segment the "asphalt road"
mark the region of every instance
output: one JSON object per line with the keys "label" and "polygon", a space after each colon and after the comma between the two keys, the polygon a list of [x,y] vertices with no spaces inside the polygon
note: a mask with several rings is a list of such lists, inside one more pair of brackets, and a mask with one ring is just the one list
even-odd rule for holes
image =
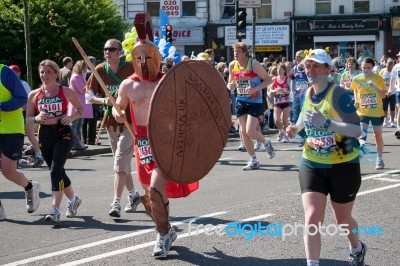
{"label": "asphalt road", "polygon": [[[143,206],[139,205],[137,213],[123,214],[120,219],[112,219],[108,214],[113,195],[112,154],[74,157],[68,160],[66,167],[76,193],[84,200],[76,218],[65,218],[66,198],[63,202],[61,224],[54,228],[43,219],[51,207],[50,177],[46,167],[37,169],[24,166],[20,169],[30,178],[41,183],[41,205],[33,215],[26,212],[24,194],[19,187],[4,178],[0,178],[0,198],[5,207],[8,219],[0,223],[0,265],[7,265],[288,265],[305,265],[305,255],[301,231],[296,235],[288,235],[284,240],[281,236],[259,235],[251,236],[249,230],[241,230],[245,234],[231,236],[207,229],[215,226],[219,228],[237,221],[248,228],[260,225],[274,229],[280,222],[286,226],[304,223],[297,173],[300,150],[295,143],[276,143],[276,135],[271,135],[277,153],[275,159],[269,160],[264,151],[256,152],[261,164],[261,170],[247,172],[241,171],[248,159],[247,153],[237,151],[238,139],[230,138],[220,160],[209,174],[200,182],[200,189],[187,198],[171,200],[171,219],[177,228],[178,236],[167,260],[156,260],[151,256],[155,238],[154,224],[144,213]],[[359,224],[369,229],[369,234],[361,233],[361,237],[368,246],[367,265],[400,265],[400,252],[398,222],[400,218],[400,186],[399,141],[393,137],[394,129],[384,128],[385,150],[384,158],[386,166],[385,170],[375,170],[374,139],[370,133],[368,142],[372,151],[362,162],[363,183],[354,208],[354,215]],[[325,224],[330,226],[331,235],[322,236],[321,265],[347,265],[348,245],[346,237],[335,234],[334,218],[328,201]],[[383,236],[373,234],[379,227]],[[125,190],[122,202],[123,206],[127,202]]]}

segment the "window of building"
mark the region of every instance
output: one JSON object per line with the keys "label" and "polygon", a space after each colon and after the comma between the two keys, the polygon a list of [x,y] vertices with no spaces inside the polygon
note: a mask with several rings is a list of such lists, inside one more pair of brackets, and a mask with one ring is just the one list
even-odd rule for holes
{"label": "window of building", "polygon": [[232,19],[235,15],[235,0],[221,0],[219,1],[220,5],[220,19]]}
{"label": "window of building", "polygon": [[271,19],[272,17],[272,7],[271,0],[262,0],[261,5],[262,5],[261,8],[257,8],[257,18],[260,19]]}
{"label": "window of building", "polygon": [[355,14],[362,13],[369,13],[370,9],[370,1],[368,0],[354,0],[354,12]]}
{"label": "window of building", "polygon": [[315,5],[316,15],[331,14],[331,0],[316,0],[315,3]]}
{"label": "window of building", "polygon": [[195,17],[196,15],[196,1],[190,0],[182,0],[182,17],[191,16]]}
{"label": "window of building", "polygon": [[[176,6],[180,7],[181,11],[181,15],[177,15],[179,16],[186,17],[195,17],[196,15],[196,1],[194,0],[176,0],[172,1],[164,1],[169,3],[168,5]],[[160,1],[161,0],[146,0],[146,11],[153,17],[159,17],[159,11],[161,6]],[[175,13],[174,16],[176,16]]]}
{"label": "window of building", "polygon": [[146,11],[151,15],[149,16],[155,17],[159,17],[160,3],[160,1],[158,0],[147,0],[146,3]]}

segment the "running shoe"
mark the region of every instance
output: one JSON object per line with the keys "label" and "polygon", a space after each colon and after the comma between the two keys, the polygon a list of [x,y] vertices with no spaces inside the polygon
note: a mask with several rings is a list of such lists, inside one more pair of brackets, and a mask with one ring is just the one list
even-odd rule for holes
{"label": "running shoe", "polygon": [[71,218],[76,216],[78,207],[79,207],[82,202],[82,199],[77,196],[75,196],[75,199],[71,202],[72,201],[68,201],[67,206],[66,217]]}
{"label": "running shoe", "polygon": [[257,141],[255,141],[254,144],[254,150],[258,151],[260,149],[261,145],[261,143]]}
{"label": "running shoe", "polygon": [[270,140],[268,139],[267,138],[265,145],[264,145],[266,149],[267,154],[270,160],[271,159],[275,157],[275,151]]}
{"label": "running shoe", "polygon": [[53,207],[49,214],[45,216],[45,220],[49,222],[53,222],[57,224],[60,222],[60,213],[58,209],[54,207]]}
{"label": "running shoe", "polygon": [[246,151],[246,148],[243,142],[242,141],[238,148],[238,150],[243,152]]}
{"label": "running shoe", "polygon": [[298,144],[298,148],[299,146],[300,148],[304,146],[305,142],[305,138],[302,138],[302,136],[299,140]]}
{"label": "running shoe", "polygon": [[367,251],[367,247],[364,243],[360,241],[360,242],[362,246],[361,252],[354,254],[350,253],[350,255],[348,259],[349,265],[356,266],[364,266],[365,264],[365,256]]}
{"label": "running shoe", "polygon": [[280,141],[278,142],[282,141],[284,134],[280,131],[277,138],[277,141]]}
{"label": "running shoe", "polygon": [[25,190],[26,202],[26,206],[28,213],[32,213],[36,211],[40,204],[40,199],[39,195],[41,188],[39,183],[30,181],[32,182],[32,187],[30,190],[26,191]]}
{"label": "running shoe", "polygon": [[157,238],[156,243],[153,250],[153,256],[156,258],[163,258],[167,257],[169,251],[172,245],[172,242],[176,240],[177,239],[177,235],[173,227],[171,226],[169,233],[165,235],[161,235],[160,233],[157,234]]}
{"label": "running shoe", "polygon": [[32,167],[34,168],[38,167],[41,167],[44,162],[44,160],[42,156],[43,155],[37,154],[36,153],[33,157],[34,160],[33,163]]}
{"label": "running shoe", "polygon": [[378,170],[384,169],[384,167],[385,165],[383,160],[381,159],[382,160],[377,160],[376,163],[375,169]]}
{"label": "running shoe", "polygon": [[242,168],[245,171],[251,170],[255,170],[260,169],[260,165],[258,160],[255,164],[250,161],[246,166]]}
{"label": "running shoe", "polygon": [[138,204],[139,206],[140,201],[140,197],[138,193],[133,197],[130,193],[128,197],[129,201],[126,206],[124,210],[127,213],[132,213],[136,211]]}
{"label": "running shoe", "polygon": [[289,143],[290,141],[287,135],[286,134],[282,137],[284,138],[282,139],[284,143]]}
{"label": "running shoe", "polygon": [[115,202],[113,204],[112,202],[111,208],[109,214],[110,216],[118,218],[121,217],[121,205],[119,203]]}

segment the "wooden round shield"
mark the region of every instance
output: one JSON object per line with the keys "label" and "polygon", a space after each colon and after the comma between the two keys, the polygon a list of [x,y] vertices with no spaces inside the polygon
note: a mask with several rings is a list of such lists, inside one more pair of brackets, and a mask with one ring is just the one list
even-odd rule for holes
{"label": "wooden round shield", "polygon": [[152,96],[148,124],[148,133],[154,161],[165,177],[171,181],[184,184],[192,183],[201,179],[211,170],[220,157],[227,142],[231,121],[230,98],[224,80],[214,67],[204,62],[191,60],[178,63],[170,69],[158,85]]}

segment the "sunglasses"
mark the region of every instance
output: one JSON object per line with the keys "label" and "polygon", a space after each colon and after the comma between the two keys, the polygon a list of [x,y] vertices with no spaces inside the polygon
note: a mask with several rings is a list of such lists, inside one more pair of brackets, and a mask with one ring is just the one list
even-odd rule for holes
{"label": "sunglasses", "polygon": [[109,51],[110,52],[114,52],[118,50],[117,48],[113,47],[107,47],[103,48],[103,51],[105,52]]}

